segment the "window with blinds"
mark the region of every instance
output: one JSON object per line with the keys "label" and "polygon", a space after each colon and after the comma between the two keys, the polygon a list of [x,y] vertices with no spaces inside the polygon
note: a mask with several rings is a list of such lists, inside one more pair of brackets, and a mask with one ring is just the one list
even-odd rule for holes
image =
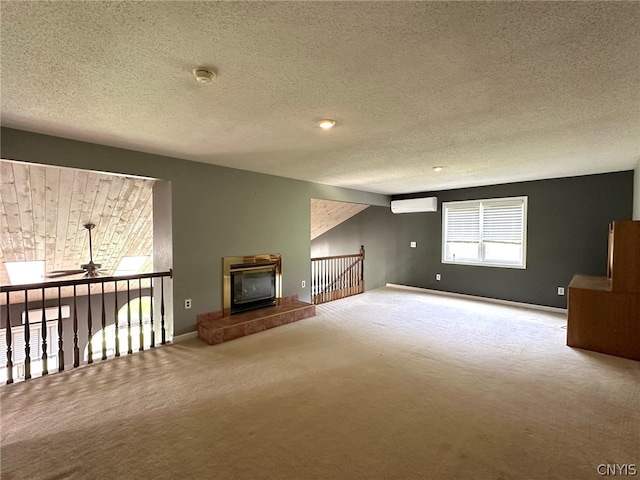
{"label": "window with blinds", "polygon": [[527,197],[511,197],[506,198],[453,202],[443,202],[443,238],[442,259],[443,263],[453,263],[515,268],[526,268],[526,235]]}
{"label": "window with blinds", "polygon": [[[24,364],[26,356],[25,345],[26,347],[25,330],[25,325],[17,325],[12,327],[12,361],[14,366],[13,375],[14,379],[24,378]],[[29,330],[29,340],[31,364],[31,374],[36,376],[42,373],[42,334],[41,323],[31,323]],[[58,337],[57,330],[57,321],[46,322],[48,370],[52,371],[57,368]],[[0,334],[0,382],[6,382],[8,377],[6,368],[7,362],[7,352],[6,331],[3,327]]]}

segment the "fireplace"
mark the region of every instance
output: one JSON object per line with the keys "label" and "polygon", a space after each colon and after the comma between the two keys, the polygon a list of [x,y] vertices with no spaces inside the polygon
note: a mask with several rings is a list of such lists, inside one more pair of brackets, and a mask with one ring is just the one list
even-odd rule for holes
{"label": "fireplace", "polygon": [[278,253],[236,257],[223,257],[223,310],[225,316],[265,307],[276,305],[281,297],[281,257]]}
{"label": "fireplace", "polygon": [[275,264],[271,263],[254,263],[252,264],[233,264],[230,271],[231,279],[231,296],[230,313],[233,314],[268,306],[272,306],[276,304],[275,287]]}

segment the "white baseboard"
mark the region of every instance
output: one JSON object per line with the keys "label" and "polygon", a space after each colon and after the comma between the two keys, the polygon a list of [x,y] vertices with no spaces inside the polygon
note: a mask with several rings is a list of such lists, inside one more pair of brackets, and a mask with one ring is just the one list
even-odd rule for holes
{"label": "white baseboard", "polygon": [[556,307],[546,306],[513,301],[503,300],[458,293],[408,286],[397,284],[387,283],[386,286],[389,287],[417,291],[446,296],[469,299],[513,306],[517,307],[565,314],[567,313],[567,309]]}
{"label": "white baseboard", "polygon": [[194,332],[189,332],[185,334],[174,336],[172,342],[177,344],[178,343],[183,342],[189,340],[193,338],[197,338],[198,333],[196,332],[198,331],[192,331]]}

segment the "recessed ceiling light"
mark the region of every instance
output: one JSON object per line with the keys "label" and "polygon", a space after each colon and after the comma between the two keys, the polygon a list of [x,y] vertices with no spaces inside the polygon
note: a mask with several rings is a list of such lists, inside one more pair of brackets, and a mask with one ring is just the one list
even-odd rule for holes
{"label": "recessed ceiling light", "polygon": [[335,120],[329,119],[322,119],[324,120],[320,120],[317,124],[320,128],[325,129],[329,129],[335,126],[336,122]]}
{"label": "recessed ceiling light", "polygon": [[193,70],[195,76],[198,83],[205,84],[209,84],[213,82],[216,77],[215,73],[202,67],[198,67]]}
{"label": "recessed ceiling light", "polygon": [[435,172],[439,172],[443,170],[443,166],[434,166],[433,169]]}

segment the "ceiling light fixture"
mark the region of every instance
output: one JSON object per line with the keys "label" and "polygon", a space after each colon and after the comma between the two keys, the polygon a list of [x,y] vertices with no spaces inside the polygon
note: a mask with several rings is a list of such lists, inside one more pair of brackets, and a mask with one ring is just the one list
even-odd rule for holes
{"label": "ceiling light fixture", "polygon": [[213,82],[216,77],[215,73],[202,67],[198,67],[193,70],[195,76],[198,83],[205,84],[209,84]]}
{"label": "ceiling light fixture", "polygon": [[323,119],[318,122],[317,125],[321,128],[326,130],[331,128],[336,125],[336,121],[331,119]]}
{"label": "ceiling light fixture", "polygon": [[443,166],[434,166],[432,171],[439,172],[443,170]]}

